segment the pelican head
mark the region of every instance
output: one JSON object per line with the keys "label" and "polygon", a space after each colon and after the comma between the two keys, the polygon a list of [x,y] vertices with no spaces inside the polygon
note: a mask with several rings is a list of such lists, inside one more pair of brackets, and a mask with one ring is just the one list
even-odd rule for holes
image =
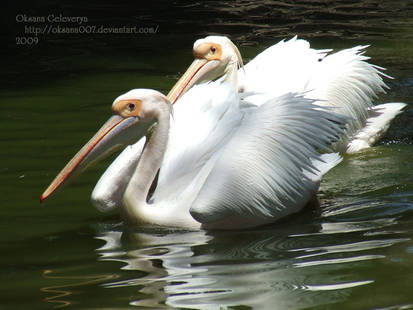
{"label": "pelican head", "polygon": [[115,99],[112,105],[113,114],[109,119],[98,131],[80,150],[59,173],[41,196],[40,200],[41,202],[45,200],[70,179],[84,171],[87,167],[117,150],[128,145],[136,142],[144,135],[151,124],[155,121],[157,116],[159,103],[167,103],[163,106],[170,106],[168,99],[163,95],[156,91],[148,89],[134,89],[122,95]]}
{"label": "pelican head", "polygon": [[[194,85],[200,83],[213,80],[221,76],[226,75],[227,78],[233,78],[232,73],[236,73],[236,70],[243,65],[242,59],[239,51],[229,38],[223,36],[209,36],[203,39],[199,39],[194,43],[193,52],[195,59],[193,62],[184,74],[171,90],[168,95],[169,100],[173,103],[188,90]],[[236,80],[231,81],[236,85]]]}

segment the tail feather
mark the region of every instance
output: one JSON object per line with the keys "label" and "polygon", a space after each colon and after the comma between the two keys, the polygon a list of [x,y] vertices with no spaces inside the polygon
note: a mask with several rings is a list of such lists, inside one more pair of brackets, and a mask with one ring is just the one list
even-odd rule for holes
{"label": "tail feather", "polygon": [[350,154],[354,153],[371,146],[381,138],[388,129],[392,120],[399,114],[401,113],[403,109],[406,105],[405,103],[388,103],[379,105],[373,107],[368,110],[368,117],[365,126],[355,133],[352,140],[347,146],[346,152]]}

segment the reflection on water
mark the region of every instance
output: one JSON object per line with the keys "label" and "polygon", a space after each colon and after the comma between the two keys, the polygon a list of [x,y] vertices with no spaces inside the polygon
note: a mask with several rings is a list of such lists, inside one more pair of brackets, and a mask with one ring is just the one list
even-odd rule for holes
{"label": "reflection on water", "polygon": [[42,276],[46,279],[51,279],[68,280],[73,281],[73,283],[67,284],[50,286],[40,288],[41,292],[48,293],[49,296],[44,298],[44,302],[55,304],[55,308],[60,308],[70,306],[71,302],[66,298],[73,294],[73,290],[78,288],[80,286],[84,286],[93,284],[100,283],[114,279],[117,276],[112,274],[106,275],[99,275],[91,276],[93,275],[71,276],[62,276],[54,275],[52,270],[44,270]]}
{"label": "reflection on water", "polygon": [[328,222],[328,217],[321,225],[303,224],[280,224],[274,227],[244,232],[164,231],[143,230],[139,231],[104,231],[97,238],[105,241],[104,245],[97,249],[101,261],[115,261],[123,263],[121,269],[139,271],[138,276],[121,280],[109,281],[102,285],[106,288],[136,287],[136,299],[131,300],[129,305],[157,308],[171,308],[220,309],[233,306],[242,305],[256,309],[297,309],[340,302],[349,298],[352,288],[371,285],[375,279],[361,272],[363,266],[373,261],[386,258],[385,248],[411,240],[403,236],[403,232],[393,231],[393,227],[397,224],[397,218],[391,218],[362,222]]}

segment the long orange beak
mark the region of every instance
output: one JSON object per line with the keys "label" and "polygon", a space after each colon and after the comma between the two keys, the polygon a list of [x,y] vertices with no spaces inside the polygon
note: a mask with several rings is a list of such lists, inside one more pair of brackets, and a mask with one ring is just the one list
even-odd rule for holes
{"label": "long orange beak", "polygon": [[171,103],[173,104],[187,91],[194,85],[203,82],[212,80],[219,77],[211,72],[220,65],[218,60],[212,60],[200,59],[196,58],[187,70],[170,91],[167,96]]}
{"label": "long orange beak", "polygon": [[49,186],[40,197],[40,202],[42,202],[49,197],[65,184],[70,179],[74,176],[85,170],[88,166],[111,153],[120,147],[133,142],[137,141],[140,136],[135,127],[139,120],[135,117],[124,118],[118,115],[113,115],[99,130],[81,149],[68,163],[55,178]]}

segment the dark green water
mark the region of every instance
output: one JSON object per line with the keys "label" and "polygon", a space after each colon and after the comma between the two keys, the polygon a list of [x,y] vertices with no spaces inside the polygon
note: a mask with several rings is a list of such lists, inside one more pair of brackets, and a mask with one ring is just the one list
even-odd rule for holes
{"label": "dark green water", "polygon": [[[163,309],[413,309],[413,107],[413,7],[406,1],[332,3],[328,6],[314,1],[302,1],[295,5],[278,2],[261,4],[245,1],[238,2],[182,3],[180,7],[164,3],[154,4],[147,7],[119,5],[74,3],[63,5],[50,1],[38,6],[20,4],[4,13],[6,24],[14,33],[5,51],[0,102],[0,191],[2,199],[0,211],[0,309]],[[306,210],[275,225],[248,231],[226,232],[186,231],[123,226],[117,212],[103,214],[92,208],[89,198],[94,185],[113,157],[93,168],[42,206],[38,197],[60,169],[110,115],[110,105],[115,97],[132,88],[141,87],[154,88],[166,93],[192,60],[191,49],[193,40],[212,32],[228,34],[239,46],[246,60],[280,39],[297,34],[311,41],[315,47],[340,49],[360,44],[370,44],[368,51],[373,63],[386,67],[395,80],[388,80],[389,91],[376,102],[401,101],[411,104],[394,123],[383,141],[373,149],[345,158],[343,162],[325,177],[320,190],[321,208]],[[21,36],[23,24],[14,21],[18,12],[33,16],[46,16],[51,12],[61,12],[70,16],[89,16],[89,24],[159,26],[157,34],[139,35],[44,35],[37,46],[15,45],[14,36]]]}

